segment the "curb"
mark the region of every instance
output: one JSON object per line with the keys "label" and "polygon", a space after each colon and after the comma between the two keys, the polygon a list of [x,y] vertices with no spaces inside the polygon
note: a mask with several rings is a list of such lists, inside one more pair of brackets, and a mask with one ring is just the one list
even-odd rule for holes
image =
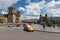
{"label": "curb", "polygon": [[35,30],[33,31],[42,32],[51,33],[60,34],[60,32],[49,31],[41,30]]}

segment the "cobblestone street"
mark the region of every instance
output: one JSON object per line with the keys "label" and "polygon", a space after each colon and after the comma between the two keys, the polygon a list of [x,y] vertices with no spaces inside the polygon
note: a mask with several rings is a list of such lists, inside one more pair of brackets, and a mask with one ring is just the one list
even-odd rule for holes
{"label": "cobblestone street", "polygon": [[[44,26],[36,24],[32,24],[33,27],[35,31],[33,32],[29,32],[23,31],[23,25],[20,25],[20,27],[6,27],[7,25],[4,26],[4,27],[0,26],[0,40],[60,40],[60,33],[57,33],[45,32],[40,31],[43,30],[42,26],[43,27]],[[44,30],[48,31],[46,30],[51,31],[56,31],[57,28],[54,29],[54,28],[45,27],[47,28]],[[60,30],[59,28],[58,30]],[[39,31],[37,31],[38,29]]]}
{"label": "cobblestone street", "polygon": [[0,28],[0,40],[60,40],[60,34],[53,33],[43,32],[38,31],[30,32],[23,31],[23,29],[19,28]]}

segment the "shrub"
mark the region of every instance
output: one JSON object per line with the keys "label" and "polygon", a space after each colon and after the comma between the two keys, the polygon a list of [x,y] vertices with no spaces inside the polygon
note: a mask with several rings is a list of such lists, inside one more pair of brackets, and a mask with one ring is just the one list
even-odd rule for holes
{"label": "shrub", "polygon": [[53,24],[53,22],[49,20],[47,24],[48,27],[51,27]]}

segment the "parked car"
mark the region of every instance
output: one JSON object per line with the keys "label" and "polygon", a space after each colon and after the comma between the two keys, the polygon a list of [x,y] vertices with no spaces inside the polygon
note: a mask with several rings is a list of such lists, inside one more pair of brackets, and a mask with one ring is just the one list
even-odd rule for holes
{"label": "parked car", "polygon": [[17,22],[16,27],[20,27],[20,23],[18,23]]}
{"label": "parked car", "polygon": [[14,27],[14,24],[12,23],[8,23],[8,27]]}

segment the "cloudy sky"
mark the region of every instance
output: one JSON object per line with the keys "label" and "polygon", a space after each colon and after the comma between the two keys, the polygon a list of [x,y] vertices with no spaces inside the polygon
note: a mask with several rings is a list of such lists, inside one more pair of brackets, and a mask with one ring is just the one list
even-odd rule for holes
{"label": "cloudy sky", "polygon": [[8,8],[9,6],[13,6],[15,9],[16,12],[17,10],[21,12],[20,15],[21,13],[21,19],[39,19],[39,15],[41,14],[45,15],[43,14],[48,14],[48,17],[60,17],[60,0],[0,0],[0,13],[5,14],[9,13],[8,12]]}

